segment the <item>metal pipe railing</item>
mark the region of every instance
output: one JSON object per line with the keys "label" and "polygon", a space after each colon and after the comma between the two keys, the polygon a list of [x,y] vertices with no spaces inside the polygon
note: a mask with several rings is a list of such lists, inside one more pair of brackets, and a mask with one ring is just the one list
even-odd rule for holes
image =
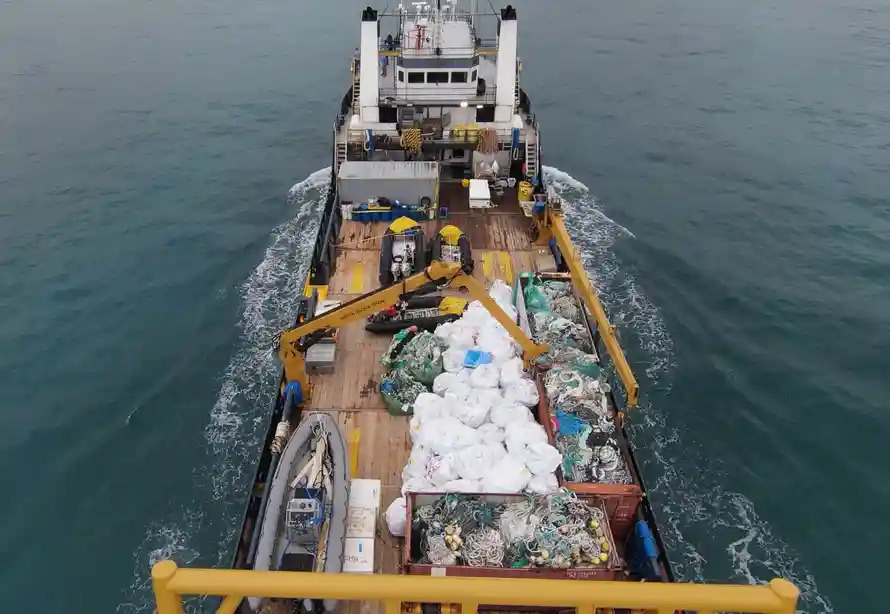
{"label": "metal pipe railing", "polygon": [[595,614],[598,608],[618,608],[655,611],[661,614],[672,614],[677,611],[693,610],[703,614],[725,611],[765,614],[795,614],[799,590],[785,579],[774,579],[766,586],[726,585],[506,578],[439,577],[378,574],[345,574],[180,568],[172,560],[157,562],[152,570],[152,581],[158,614],[181,614],[183,595],[208,595],[225,598],[218,612],[233,612],[240,600],[249,596],[290,599],[302,598],[384,602],[386,614],[401,614],[403,602],[461,604],[460,614],[475,614],[481,605],[555,607],[574,608],[580,614]]}

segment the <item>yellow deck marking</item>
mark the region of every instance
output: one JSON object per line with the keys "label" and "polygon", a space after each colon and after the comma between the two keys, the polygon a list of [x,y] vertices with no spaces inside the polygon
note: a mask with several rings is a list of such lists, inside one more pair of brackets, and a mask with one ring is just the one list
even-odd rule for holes
{"label": "yellow deck marking", "polygon": [[354,478],[358,476],[358,458],[359,452],[360,430],[359,428],[354,428],[349,435],[349,448],[350,470],[350,476]]}
{"label": "yellow deck marking", "polygon": [[503,280],[508,284],[512,284],[513,280],[512,264],[511,263],[509,253],[502,251],[498,251],[497,255],[499,263],[499,270],[503,276]]}
{"label": "yellow deck marking", "polygon": [[352,294],[364,294],[364,268],[362,263],[356,263],[353,268],[350,280],[349,291]]}
{"label": "yellow deck marking", "polygon": [[304,287],[304,296],[308,298],[312,296],[313,289],[317,291],[319,300],[326,300],[328,292],[328,285],[310,285],[307,278],[307,281]]}
{"label": "yellow deck marking", "polygon": [[492,270],[491,253],[486,251],[482,253],[483,274],[486,279],[489,279],[491,275]]}

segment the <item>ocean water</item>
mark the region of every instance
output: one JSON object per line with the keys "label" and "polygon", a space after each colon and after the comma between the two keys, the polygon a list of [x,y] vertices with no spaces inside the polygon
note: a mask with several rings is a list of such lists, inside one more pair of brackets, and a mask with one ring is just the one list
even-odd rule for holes
{"label": "ocean water", "polygon": [[[0,468],[5,492],[0,502],[0,606],[23,612],[151,612],[148,568],[161,557],[201,566],[227,564],[278,370],[271,347],[299,291],[324,192],[332,117],[349,82],[348,61],[358,38],[360,1],[305,5],[277,0],[247,4],[224,0],[215,3],[6,0],[0,4]],[[546,176],[571,207],[568,223],[621,335],[644,394],[631,426],[672,560],[681,578],[754,583],[785,575],[800,586],[805,613],[877,611],[890,497],[884,443],[890,433],[886,353],[890,346],[890,175],[885,171],[890,154],[890,6],[877,0],[710,1],[536,2],[519,2],[523,80],[543,129]]]}

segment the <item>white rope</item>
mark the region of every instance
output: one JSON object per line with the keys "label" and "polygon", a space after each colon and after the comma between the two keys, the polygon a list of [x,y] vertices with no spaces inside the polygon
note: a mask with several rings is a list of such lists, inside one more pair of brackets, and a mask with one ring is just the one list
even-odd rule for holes
{"label": "white rope", "polygon": [[468,565],[474,567],[499,567],[503,566],[505,551],[504,541],[500,533],[495,528],[481,528],[470,534],[465,541],[464,557]]}
{"label": "white rope", "polygon": [[287,443],[291,433],[290,424],[286,421],[282,421],[277,424],[275,434],[272,442],[270,446],[270,449],[273,454],[281,454]]}

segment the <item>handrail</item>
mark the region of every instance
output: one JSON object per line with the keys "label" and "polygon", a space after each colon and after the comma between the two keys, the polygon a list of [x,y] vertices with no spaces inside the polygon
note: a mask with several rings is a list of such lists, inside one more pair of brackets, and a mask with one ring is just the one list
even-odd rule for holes
{"label": "handrail", "polygon": [[[408,86],[392,87],[380,87],[379,92],[379,100],[389,99],[393,101],[414,102],[423,102],[427,103],[438,102],[455,104],[462,99],[471,105],[496,103],[496,87],[490,85],[482,95],[478,94],[475,86],[470,85],[454,90],[448,87],[437,89],[423,87],[419,89],[412,84]],[[466,95],[461,94],[464,89]]]}
{"label": "handrail", "polygon": [[545,226],[552,234],[572,275],[572,279],[582,299],[596,321],[598,330],[625,389],[628,408],[636,407],[638,401],[639,387],[615,334],[615,327],[611,324],[582,264],[581,256],[572,243],[561,217],[553,214],[548,209],[545,215]]}
{"label": "handrail", "polygon": [[460,603],[460,614],[475,614],[481,605],[560,607],[575,608],[578,614],[595,614],[598,608],[618,608],[652,610],[661,614],[670,614],[682,610],[694,610],[701,614],[727,611],[763,614],[795,614],[799,590],[785,579],[774,579],[767,586],[621,582],[611,581],[447,577],[377,574],[334,574],[297,572],[179,568],[171,559],[156,563],[152,569],[152,581],[158,614],[181,614],[183,595],[209,595],[223,598],[219,613],[232,614],[245,597],[384,601],[386,614],[400,614],[403,602],[420,603]]}

